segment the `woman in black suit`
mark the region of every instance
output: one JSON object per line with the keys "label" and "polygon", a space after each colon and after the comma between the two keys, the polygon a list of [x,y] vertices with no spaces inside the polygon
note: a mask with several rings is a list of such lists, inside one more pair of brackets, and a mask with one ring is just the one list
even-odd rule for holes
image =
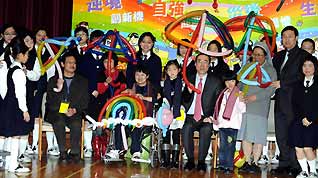
{"label": "woman in black suit", "polygon": [[[310,56],[305,58],[301,65],[301,70],[303,75],[302,79],[296,84],[293,89],[292,99],[292,104],[294,112],[294,120],[291,124],[289,131],[289,144],[291,147],[295,147],[297,159],[303,171],[296,177],[317,177],[316,167],[315,152],[312,150],[318,146],[318,132],[317,134],[318,126],[318,111],[315,104],[318,99],[318,71],[317,60],[314,56]],[[309,165],[309,171],[307,170]]]}

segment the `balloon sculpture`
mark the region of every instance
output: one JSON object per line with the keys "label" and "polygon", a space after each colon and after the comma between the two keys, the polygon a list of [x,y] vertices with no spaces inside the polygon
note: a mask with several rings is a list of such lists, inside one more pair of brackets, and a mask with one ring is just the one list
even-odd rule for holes
{"label": "balloon sculpture", "polygon": [[[244,35],[238,47],[234,47],[234,51],[239,52],[239,51],[245,43],[243,54],[242,68],[238,73],[238,80],[247,85],[260,86],[258,87],[264,88],[268,87],[271,83],[271,79],[267,72],[263,69],[261,65],[256,62],[251,63],[247,64],[247,58],[248,44],[250,40],[251,35],[253,31],[260,33],[263,33],[267,44],[270,48],[270,51],[273,52],[275,47],[276,32],[274,24],[270,18],[263,16],[258,16],[255,12],[251,11],[247,16],[239,16],[231,19],[225,22],[225,24],[229,31],[245,31]],[[262,23],[267,23],[271,29],[266,29]],[[269,40],[270,36],[272,38],[272,42],[270,45]],[[245,88],[244,93],[246,93],[247,88]],[[258,80],[253,80],[256,78]]]}
{"label": "balloon sculpture", "polygon": [[235,151],[234,158],[233,162],[235,167],[240,168],[243,166],[246,160],[246,156],[245,158],[243,151],[241,150],[237,151]]}
{"label": "balloon sculpture", "polygon": [[[207,11],[205,10],[196,10],[198,11],[193,11],[186,14],[180,17],[173,22],[167,25],[165,29],[165,34],[166,38],[176,44],[180,44],[184,46],[188,47],[183,64],[187,64],[188,62],[189,56],[192,50],[194,50],[213,56],[223,56],[227,55],[231,53],[233,48],[234,48],[234,44],[233,40],[226,27],[221,21]],[[211,25],[215,30],[227,49],[229,49],[223,52],[212,52],[202,48],[201,47],[205,30],[206,24]],[[197,17],[201,17],[197,26],[193,33],[192,38],[189,43],[176,38],[172,35],[172,31],[184,20],[190,18]],[[182,74],[183,72],[183,79],[186,85],[194,91],[200,93],[201,91],[194,87],[194,85],[189,82],[186,75],[186,65],[183,65]]]}
{"label": "balloon sculpture", "polygon": [[166,137],[166,133],[169,126],[172,123],[173,119],[173,114],[170,109],[170,107],[168,103],[164,102],[160,108],[159,109],[157,113],[156,118],[159,128],[161,128],[162,129],[163,137]]}
{"label": "balloon sculpture", "polygon": [[[37,51],[37,55],[41,69],[41,75],[45,75],[43,74],[53,65],[55,65],[58,72],[58,77],[59,79],[63,79],[61,68],[57,60],[61,55],[65,49],[66,47],[70,46],[72,41],[76,41],[75,42],[77,45],[80,40],[80,38],[74,37],[65,38],[63,37],[58,37],[60,38],[50,39],[46,39],[41,42],[39,46]],[[44,64],[43,65],[42,54],[42,50],[44,47],[45,46],[48,51],[50,54],[49,60],[48,58]],[[55,93],[56,92],[60,92],[62,89],[62,85],[59,85],[58,88],[54,88]],[[53,45],[57,45],[61,46],[60,49],[57,49],[57,47]],[[61,40],[63,41],[58,41]]]}

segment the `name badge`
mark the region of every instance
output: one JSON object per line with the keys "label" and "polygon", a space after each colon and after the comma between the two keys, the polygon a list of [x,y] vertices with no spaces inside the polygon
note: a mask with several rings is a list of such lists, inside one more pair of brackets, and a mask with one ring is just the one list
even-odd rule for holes
{"label": "name badge", "polygon": [[59,110],[59,113],[66,113],[69,107],[70,103],[66,102],[61,102]]}

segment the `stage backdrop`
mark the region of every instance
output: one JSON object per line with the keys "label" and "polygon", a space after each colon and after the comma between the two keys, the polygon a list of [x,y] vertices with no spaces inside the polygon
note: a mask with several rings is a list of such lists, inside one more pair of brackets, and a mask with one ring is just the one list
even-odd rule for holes
{"label": "stage backdrop", "polygon": [[[260,14],[268,17],[272,19],[278,33],[277,44],[280,45],[280,33],[283,28],[288,25],[292,25],[298,28],[300,35],[299,40],[309,37],[315,39],[317,44],[318,38],[318,25],[317,27],[318,4],[318,0],[286,0],[280,10],[275,11],[281,1],[279,0],[212,0],[195,0],[189,5],[187,0],[73,0],[73,9],[72,30],[81,21],[88,21],[90,29],[101,29],[106,31],[112,29],[117,29],[125,38],[130,32],[135,32],[139,34],[148,31],[152,32],[157,39],[155,47],[155,52],[161,56],[164,64],[168,58],[171,59],[175,58],[176,54],[175,46],[170,43],[164,38],[163,34],[165,26],[179,17],[191,11],[205,9],[218,18],[223,22],[236,16],[247,15],[250,11],[254,11]],[[190,24],[185,21],[174,34],[180,38],[188,38],[190,39],[196,25]],[[213,28],[207,28],[204,37],[207,41],[216,38]],[[232,36],[237,45],[240,41],[243,33],[236,33]],[[259,39],[262,35],[254,33],[253,40]]]}

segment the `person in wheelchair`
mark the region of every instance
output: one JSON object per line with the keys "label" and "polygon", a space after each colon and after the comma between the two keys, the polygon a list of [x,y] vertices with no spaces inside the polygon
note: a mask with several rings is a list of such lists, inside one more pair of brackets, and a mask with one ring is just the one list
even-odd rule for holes
{"label": "person in wheelchair", "polygon": [[[184,124],[177,123],[176,118],[181,116],[180,111],[181,104],[182,84],[182,79],[180,75],[180,66],[177,60],[169,60],[165,67],[166,79],[164,82],[163,93],[164,99],[168,102],[173,113],[173,117],[174,119],[173,124],[168,127],[172,132],[173,146],[170,145],[170,131],[168,131],[166,137],[163,137],[162,154],[163,161],[161,167],[166,168],[178,168],[179,166],[180,141],[180,130]],[[170,159],[171,149],[172,151],[172,159],[170,164]]]}
{"label": "person in wheelchair", "polygon": [[[135,82],[133,85],[132,89],[127,89],[122,93],[129,93],[135,95],[143,101],[146,107],[147,114],[144,116],[153,117],[153,103],[157,102],[158,96],[158,89],[153,86],[148,80],[149,76],[149,72],[147,68],[143,65],[138,65],[135,72]],[[131,127],[128,126],[123,129],[121,124],[116,125],[114,130],[115,138],[115,145],[116,155],[112,155],[106,154],[115,158],[122,158],[128,149],[124,147],[126,139],[121,135],[125,134],[131,136],[131,141],[130,152],[132,156],[132,159],[140,159],[141,155],[141,146],[142,136],[143,128]],[[118,113],[122,116],[124,115]],[[113,153],[115,151],[110,151]]]}

